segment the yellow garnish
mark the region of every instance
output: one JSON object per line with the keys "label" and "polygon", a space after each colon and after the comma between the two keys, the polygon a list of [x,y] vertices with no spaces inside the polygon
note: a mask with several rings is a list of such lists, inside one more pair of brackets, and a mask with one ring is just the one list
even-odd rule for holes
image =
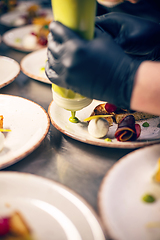
{"label": "yellow garnish", "polygon": [[3,115],[0,115],[0,128],[3,128]]}
{"label": "yellow garnish", "polygon": [[109,138],[105,138],[107,139],[105,139],[103,140],[107,142],[111,142],[113,141]]}
{"label": "yellow garnish", "polygon": [[160,228],[160,222],[148,222],[146,226],[148,228]]}
{"label": "yellow garnish", "polygon": [[16,38],[15,41],[15,43],[21,43],[22,41],[22,39],[18,38]]}
{"label": "yellow garnish", "polygon": [[159,184],[160,182],[160,157],[158,160],[158,165],[157,170],[154,176],[154,181],[158,182]]}
{"label": "yellow garnish", "polygon": [[12,130],[10,129],[6,129],[0,128],[0,132],[10,132]]}
{"label": "yellow garnish", "polygon": [[93,119],[100,118],[112,117],[114,115],[93,115],[95,116],[91,116],[83,120],[84,122],[89,121]]}

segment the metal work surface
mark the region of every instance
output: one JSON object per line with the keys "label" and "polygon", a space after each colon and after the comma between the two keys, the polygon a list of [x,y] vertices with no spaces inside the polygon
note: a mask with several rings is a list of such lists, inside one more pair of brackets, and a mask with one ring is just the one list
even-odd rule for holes
{"label": "metal work surface", "polygon": [[[64,135],[51,125],[49,131],[46,137],[39,147],[26,157],[13,165],[12,165],[0,171],[13,171],[29,173],[44,177],[53,180],[62,184],[75,192],[85,199],[98,215],[97,196],[101,182],[106,173],[113,165],[117,161],[122,157],[130,152],[130,149],[118,149],[94,146],[77,141]],[[42,106],[47,111],[52,99],[51,85],[34,80],[28,77],[21,72],[17,78],[10,84],[0,89],[0,94],[6,94],[18,96],[28,99]],[[0,55],[9,57],[14,59],[20,63],[21,59],[27,54],[8,47],[2,42],[0,45]],[[8,29],[0,24],[0,36]]]}

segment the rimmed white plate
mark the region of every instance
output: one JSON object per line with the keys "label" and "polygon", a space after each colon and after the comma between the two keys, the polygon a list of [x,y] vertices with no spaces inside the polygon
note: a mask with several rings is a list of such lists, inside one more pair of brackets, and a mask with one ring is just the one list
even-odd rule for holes
{"label": "rimmed white plate", "polygon": [[22,11],[21,12],[26,10],[27,9],[31,6],[35,4],[39,4],[38,3],[37,1],[18,1],[18,3],[14,10],[18,11]]}
{"label": "rimmed white plate", "polygon": [[34,47],[32,47],[28,48],[23,45],[23,40],[25,36],[33,32],[36,32],[37,28],[37,26],[35,25],[28,25],[21,27],[12,29],[8,31],[2,36],[3,40],[4,43],[8,46],[20,51],[27,52],[29,52],[34,51],[40,49],[45,47],[37,43]]}
{"label": "rimmed white plate", "polygon": [[17,5],[14,7],[15,8],[10,11],[22,11],[20,12],[25,11],[29,8],[29,7],[35,4],[39,4],[38,3],[37,1],[30,1],[26,0],[28,1],[17,1]]}
{"label": "rimmed white plate", "polygon": [[3,127],[7,129],[11,129],[12,130],[5,135],[5,142],[3,150],[0,153],[0,168],[6,167],[20,160],[26,156],[38,147],[47,134],[50,126],[50,122],[49,117],[46,111],[39,105],[27,99],[16,96],[6,95],[0,94],[0,115],[3,115],[4,119],[3,121],[4,125]]}
{"label": "rimmed white plate", "polygon": [[25,75],[26,75],[36,80],[46,83],[51,84],[51,83],[47,77],[45,73],[45,66],[47,59],[47,48],[43,48],[43,49],[38,50],[28,54],[22,59],[20,63],[21,69]]}
{"label": "rimmed white plate", "polygon": [[[152,144],[160,142],[160,128],[156,126],[158,125],[160,121],[159,117],[147,120],[150,126],[148,128],[142,127],[143,122],[147,122],[146,121],[141,121],[137,122],[141,125],[141,134],[139,138],[135,141],[129,142],[120,142],[115,139],[114,135],[117,128],[117,124],[112,124],[114,125],[109,128],[109,131],[106,137],[102,139],[98,139],[91,136],[88,132],[88,123],[83,121],[86,118],[90,116],[96,105],[97,106],[101,102],[94,100],[93,101],[90,105],[83,109],[79,111],[77,111],[76,115],[80,121],[79,123],[72,123],[69,121],[69,117],[72,116],[70,112],[64,109],[59,107],[54,101],[51,102],[49,107],[48,112],[50,116],[52,124],[60,131],[66,135],[79,141],[94,145],[106,147],[117,148],[129,148],[131,149],[141,147]],[[105,141],[105,138],[109,138],[113,141],[111,142]]]}
{"label": "rimmed white plate", "polygon": [[[8,27],[18,27],[22,26],[23,24],[22,25],[18,26],[15,24],[15,20],[16,20],[22,16],[26,14],[27,14],[26,8],[24,9],[20,9],[14,10],[10,12],[3,14],[0,19],[1,23],[2,24]],[[53,16],[52,9],[42,8],[40,8],[40,12],[42,12],[46,14],[46,18],[49,19],[53,19]]]}
{"label": "rimmed white plate", "polygon": [[[104,178],[101,184],[98,196],[98,205],[101,218],[105,226],[106,230],[112,239],[121,240],[158,240],[160,236],[160,185],[152,182],[152,177],[156,168],[157,163],[160,156],[160,145],[158,144],[137,150],[120,159],[109,171]],[[155,197],[156,201],[152,203],[147,203],[141,200],[145,194],[149,194]]]}
{"label": "rimmed white plate", "polygon": [[113,7],[123,2],[122,0],[113,1],[112,3],[112,1],[102,0],[97,0],[98,3],[106,7]]}
{"label": "rimmed white plate", "polygon": [[4,216],[10,214],[15,210],[20,212],[23,216],[32,230],[35,237],[35,239],[48,240],[56,239],[65,240],[105,240],[105,238],[97,216],[90,206],[79,196],[72,191],[61,185],[53,181],[34,175],[24,173],[8,172],[0,172],[0,179],[1,192],[0,205],[0,215]]}
{"label": "rimmed white plate", "polygon": [[2,56],[0,56],[0,88],[1,88],[9,84],[14,81],[15,78],[19,75],[20,71],[20,67],[19,63],[12,59],[8,57]]}

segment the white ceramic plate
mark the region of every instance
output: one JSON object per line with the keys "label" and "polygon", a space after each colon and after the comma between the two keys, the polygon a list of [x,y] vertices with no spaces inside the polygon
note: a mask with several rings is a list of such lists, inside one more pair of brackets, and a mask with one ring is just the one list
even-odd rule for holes
{"label": "white ceramic plate", "polygon": [[19,75],[20,71],[20,67],[19,63],[12,59],[4,56],[0,56],[0,88],[1,88],[9,84]]}
{"label": "white ceramic plate", "polygon": [[20,12],[25,11],[27,10],[25,9],[29,9],[27,8],[35,4],[39,4],[38,3],[37,1],[25,1],[21,0],[23,1],[19,0],[21,1],[17,1],[17,7],[16,5],[12,11],[22,11]]}
{"label": "white ceramic plate", "polygon": [[98,3],[106,7],[113,7],[123,2],[122,0],[113,1],[112,3],[112,1],[102,0],[97,0]]}
{"label": "white ceramic plate", "polygon": [[45,240],[83,240],[105,240],[99,221],[96,215],[89,205],[80,197],[70,190],[63,186],[53,181],[33,175],[24,173],[6,172],[0,172],[0,179],[1,192],[0,205],[0,215],[3,216],[11,214],[15,210],[19,211],[23,216],[32,230],[36,238],[34,239]]}
{"label": "white ceramic plate", "polygon": [[[100,189],[98,197],[98,203],[100,214],[106,229],[108,233],[112,239],[121,240],[156,240],[160,239],[160,185],[152,182],[152,176],[156,167],[157,162],[160,157],[160,144],[139,149],[127,155],[118,161],[110,170],[106,175],[103,180]],[[156,201],[152,203],[146,203],[142,201],[142,197],[146,194],[150,194],[155,197]]]}
{"label": "white ceramic plate", "polygon": [[3,38],[3,42],[8,46],[20,51],[27,52],[29,52],[34,51],[45,47],[41,46],[43,45],[37,44],[33,47],[28,48],[24,46],[23,41],[24,37],[32,32],[36,32],[36,25],[28,25],[21,27],[12,29],[8,31],[4,34],[2,38]]}
{"label": "white ceramic plate", "polygon": [[[26,9],[16,9],[18,10],[14,10],[10,12],[3,14],[0,19],[1,23],[2,24],[9,27],[20,27],[20,26],[16,26],[15,21],[15,20],[19,18],[27,13]],[[41,7],[40,12],[42,12],[46,14],[46,18],[49,19],[53,19],[53,16],[52,9],[46,9],[48,8],[42,9]],[[25,24],[20,25],[22,26],[23,25]]]}
{"label": "white ceramic plate", "polygon": [[6,167],[20,160],[30,153],[36,148],[38,147],[47,134],[50,126],[50,122],[49,117],[45,110],[37,104],[27,99],[15,96],[7,95],[0,94],[0,115],[3,115],[4,119],[3,121],[4,125],[3,127],[12,130],[5,135],[5,142],[4,149],[0,153],[0,168]]}
{"label": "white ceramic plate", "polygon": [[37,1],[18,1],[18,5],[16,6],[14,10],[18,11],[22,11],[20,12],[27,10],[25,9],[29,9],[27,8],[35,4],[39,4],[38,3]]}
{"label": "white ceramic plate", "polygon": [[[53,101],[52,101],[49,107],[48,112],[50,116],[52,124],[60,131],[66,135],[75,139],[82,142],[99,146],[118,148],[136,148],[160,142],[160,128],[157,127],[160,121],[159,117],[152,119],[148,119],[147,122],[151,125],[147,128],[142,127],[142,123],[147,121],[140,121],[138,122],[141,126],[142,131],[140,136],[137,141],[129,142],[120,142],[116,140],[114,136],[117,126],[117,124],[114,124],[111,128],[110,126],[109,131],[106,137],[102,139],[97,139],[88,134],[88,123],[82,121],[86,118],[89,117],[95,107],[96,106],[102,102],[96,101],[94,100],[90,105],[83,109],[79,111],[77,111],[76,115],[80,121],[80,123],[72,123],[69,121],[69,117],[72,116],[70,112],[56,105],[57,104]],[[108,142],[104,139],[108,137],[108,138],[112,139],[112,142]]]}
{"label": "white ceramic plate", "polygon": [[23,72],[23,73],[32,78],[36,80],[42,81],[42,82],[46,83],[51,84],[51,83],[48,79],[45,73],[45,66],[47,59],[47,48],[43,48],[43,49],[35,51],[31,53],[30,53],[23,58],[20,64],[21,68],[21,69]]}

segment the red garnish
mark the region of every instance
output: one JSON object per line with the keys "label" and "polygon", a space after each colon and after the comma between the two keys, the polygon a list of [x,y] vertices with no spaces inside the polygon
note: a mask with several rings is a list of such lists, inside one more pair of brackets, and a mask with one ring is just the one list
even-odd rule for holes
{"label": "red garnish", "polygon": [[42,12],[38,14],[40,15],[38,16],[42,17],[46,17],[47,16],[46,12]]}
{"label": "red garnish", "polygon": [[39,44],[43,46],[47,45],[48,41],[46,38],[40,37],[38,40],[38,44]]}
{"label": "red garnish", "polygon": [[34,32],[31,32],[31,35],[36,36],[38,35]]}
{"label": "red garnish", "polygon": [[0,236],[2,236],[6,235],[9,231],[9,218],[1,218],[0,216]]}
{"label": "red garnish", "polygon": [[114,104],[106,103],[105,106],[105,108],[108,113],[115,112],[117,108]]}
{"label": "red garnish", "polygon": [[141,128],[139,124],[135,124],[136,133],[137,135],[137,139],[139,137],[141,132]]}
{"label": "red garnish", "polygon": [[117,129],[115,133],[115,137],[116,137],[118,141],[134,141],[140,136],[141,130],[140,126],[139,124],[135,124],[135,119],[133,115],[129,115],[125,117],[120,121],[120,123],[118,125]]}

